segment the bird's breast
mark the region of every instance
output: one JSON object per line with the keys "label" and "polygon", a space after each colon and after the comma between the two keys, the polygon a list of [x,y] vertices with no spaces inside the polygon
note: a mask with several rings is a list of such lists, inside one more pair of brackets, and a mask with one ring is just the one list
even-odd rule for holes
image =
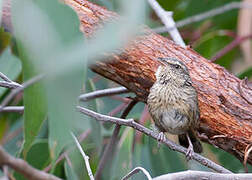
{"label": "bird's breast", "polygon": [[[159,86],[158,84],[154,84],[150,90],[150,94],[149,94],[147,102],[150,113],[155,123],[159,128],[167,131],[173,133],[178,134],[180,128],[182,131],[186,130],[187,126],[190,126],[194,118],[191,112],[193,112],[192,108],[199,108],[194,105],[197,100],[197,95],[194,89],[190,90],[167,85],[168,86]],[[175,116],[176,113],[184,117],[181,121],[178,115]],[[167,112],[171,112],[170,116]],[[164,116],[165,113],[168,116]],[[172,117],[173,115],[174,113],[174,117]]]}

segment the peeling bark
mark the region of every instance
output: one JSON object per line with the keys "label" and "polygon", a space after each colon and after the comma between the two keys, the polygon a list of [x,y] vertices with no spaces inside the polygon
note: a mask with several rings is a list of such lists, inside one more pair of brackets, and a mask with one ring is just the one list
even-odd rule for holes
{"label": "peeling bark", "polygon": [[[214,145],[236,156],[239,160],[243,161],[245,148],[252,143],[252,85],[246,80],[241,80],[236,77],[220,66],[210,62],[189,47],[185,48],[180,47],[170,40],[153,32],[149,29],[145,27],[146,34],[140,36],[135,39],[125,48],[121,54],[111,54],[107,61],[101,61],[91,67],[91,69],[101,75],[126,87],[137,95],[139,99],[145,102],[150,88],[155,80],[155,71],[159,64],[156,60],[159,57],[175,57],[183,61],[188,67],[194,85],[198,92],[198,96],[201,116],[200,123],[200,128],[198,129],[199,137],[204,141]],[[79,16],[81,24],[81,29],[87,36],[91,36],[96,29],[102,28],[103,23],[119,16],[118,15],[92,3],[82,0],[65,0],[66,4],[72,6]],[[248,163],[252,164],[252,156],[250,155],[248,159]]]}

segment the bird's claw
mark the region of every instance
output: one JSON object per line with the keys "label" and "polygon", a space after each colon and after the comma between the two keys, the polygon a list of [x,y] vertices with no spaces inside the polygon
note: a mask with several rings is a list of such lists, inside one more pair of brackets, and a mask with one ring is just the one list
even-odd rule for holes
{"label": "bird's claw", "polygon": [[166,140],[166,137],[164,133],[162,132],[161,131],[158,135],[157,139],[158,143],[158,148],[160,148],[160,144]]}
{"label": "bird's claw", "polygon": [[189,145],[187,149],[186,156],[187,161],[191,160],[192,156],[194,152],[193,147],[192,145]]}

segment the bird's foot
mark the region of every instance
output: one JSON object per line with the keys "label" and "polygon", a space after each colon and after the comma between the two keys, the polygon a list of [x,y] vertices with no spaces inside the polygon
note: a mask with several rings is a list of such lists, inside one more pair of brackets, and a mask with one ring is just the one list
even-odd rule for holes
{"label": "bird's foot", "polygon": [[187,161],[191,160],[192,156],[194,152],[193,145],[188,134],[189,133],[186,134],[189,144],[189,145],[187,149],[186,156]]}
{"label": "bird's foot", "polygon": [[190,146],[187,148],[186,157],[187,161],[191,160],[193,153],[194,153],[193,146],[188,145]]}
{"label": "bird's foot", "polygon": [[160,144],[166,140],[166,136],[165,136],[164,132],[160,132],[158,135],[157,139],[158,141],[158,146],[157,144],[158,148],[160,148]]}

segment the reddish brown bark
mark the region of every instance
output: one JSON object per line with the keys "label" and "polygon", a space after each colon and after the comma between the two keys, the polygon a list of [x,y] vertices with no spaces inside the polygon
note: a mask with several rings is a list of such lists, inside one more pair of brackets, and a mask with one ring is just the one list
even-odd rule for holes
{"label": "reddish brown bark", "polygon": [[[201,115],[199,135],[202,140],[219,147],[236,156],[238,159],[243,160],[245,148],[252,143],[252,85],[245,81],[239,79],[220,66],[210,62],[190,48],[183,48],[177,45],[170,40],[146,29],[148,33],[137,38],[126,47],[121,54],[111,54],[110,61],[106,61],[98,62],[96,65],[92,66],[92,70],[103,76],[108,78],[126,87],[137,94],[140,99],[145,102],[150,88],[155,80],[154,74],[158,64],[156,57],[175,57],[183,61],[189,68],[193,83],[197,90]],[[73,7],[78,14],[81,22],[81,28],[84,33],[89,36],[98,28],[102,28],[102,23],[118,15],[101,7],[93,4],[87,1],[79,0],[65,0],[67,4]],[[252,165],[252,155],[247,161]]]}

